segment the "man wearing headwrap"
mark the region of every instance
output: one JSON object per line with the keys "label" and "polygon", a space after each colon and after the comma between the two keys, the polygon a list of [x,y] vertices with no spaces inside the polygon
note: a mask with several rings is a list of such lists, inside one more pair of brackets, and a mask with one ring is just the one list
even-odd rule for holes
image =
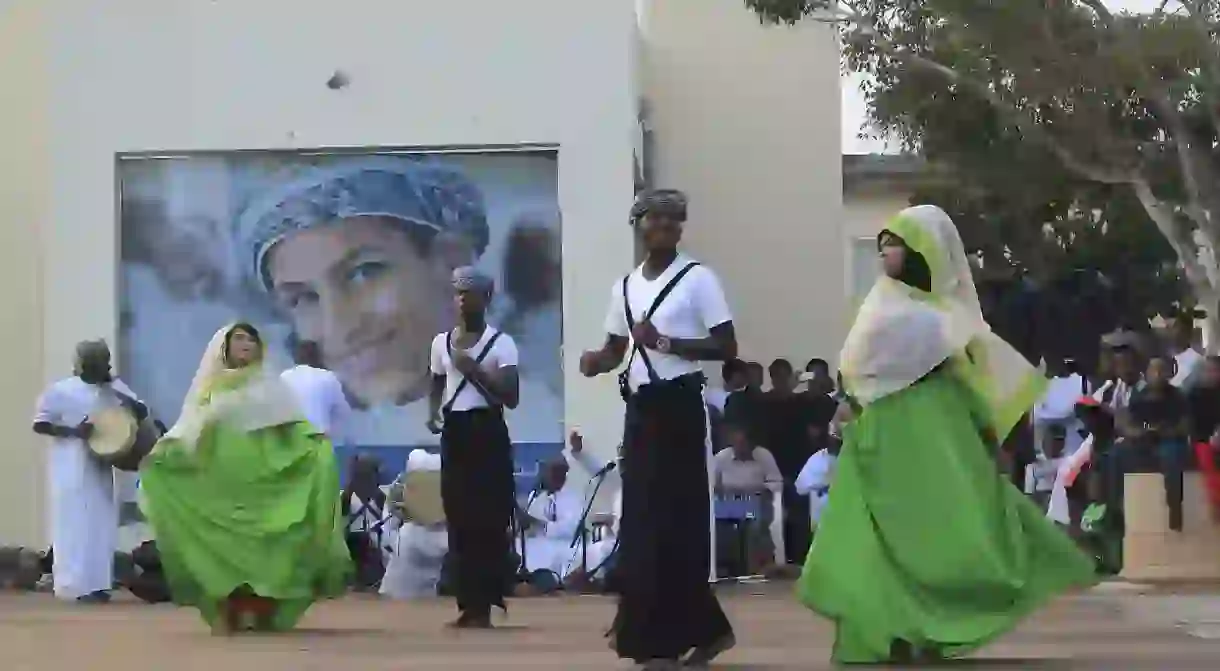
{"label": "man wearing headwrap", "polygon": [[491,606],[505,607],[503,569],[509,562],[510,546],[508,527],[515,505],[511,442],[504,416],[505,410],[516,408],[519,400],[518,351],[511,337],[487,325],[485,315],[493,293],[492,280],[471,267],[461,267],[453,272],[453,288],[460,320],[457,328],[437,335],[432,342],[428,430],[440,434],[442,467],[441,487],[459,616],[451,625],[458,628],[491,628]]}
{"label": "man wearing headwrap", "polygon": [[102,407],[122,405],[132,410],[139,421],[147,415],[147,410],[130,388],[112,375],[110,350],[103,340],[81,342],[76,348],[75,375],[55,382],[39,398],[33,422],[34,433],[52,438],[47,457],[48,490],[50,494],[49,524],[52,547],[54,592],[58,598],[86,603],[107,602],[113,582],[113,560],[118,538],[118,514],[114,494],[115,481],[113,469],[95,458],[86,444],[94,431],[88,416]]}
{"label": "man wearing headwrap", "polygon": [[580,372],[589,378],[616,370],[632,349],[626,372],[620,376],[620,389],[627,403],[623,455],[623,515],[619,564],[623,589],[612,634],[618,656],[646,665],[666,665],[684,657],[689,665],[704,665],[735,644],[734,634],[708,582],[712,542],[707,413],[702,393],[705,381],[699,362],[730,360],[736,356],[737,344],[731,314],[717,275],[677,250],[687,216],[687,197],[678,190],[643,191],[631,211],[631,222],[648,255],[643,264],[612,287],[604,345],[581,356]]}
{"label": "man wearing headwrap", "polygon": [[[425,350],[432,336],[456,317],[447,299],[452,269],[471,263],[485,251],[489,237],[483,193],[462,171],[442,162],[379,157],[338,162],[314,168],[251,199],[236,222],[236,236],[253,280],[276,300],[289,316],[297,337],[317,343],[323,366],[337,375],[358,408],[401,407],[422,399],[428,389]],[[356,442],[378,442],[377,436],[354,436]]]}
{"label": "man wearing headwrap", "polygon": [[[451,283],[454,269],[483,260],[490,240],[489,206],[480,185],[458,162],[435,158],[368,156],[331,159],[266,189],[258,189],[244,202],[234,230],[242,265],[253,284],[265,290],[289,317],[296,339],[317,342],[322,366],[338,376],[353,408],[344,437],[350,444],[430,444],[434,439],[425,429],[429,383],[429,346],[435,334],[457,322]],[[562,418],[562,394],[545,387],[539,371],[529,365],[520,389],[532,412],[512,414],[508,423],[519,440],[555,441],[557,421]],[[542,332],[560,333],[557,317],[526,329],[532,344],[543,341]],[[497,258],[482,264],[508,272]],[[510,324],[495,321],[512,334]],[[555,359],[554,347],[546,355]]]}

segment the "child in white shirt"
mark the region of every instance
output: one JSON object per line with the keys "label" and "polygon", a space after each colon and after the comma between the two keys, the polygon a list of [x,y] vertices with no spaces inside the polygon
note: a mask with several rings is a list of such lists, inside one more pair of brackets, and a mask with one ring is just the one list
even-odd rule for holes
{"label": "child in white shirt", "polygon": [[1061,466],[1063,462],[1067,430],[1063,424],[1054,424],[1047,427],[1046,438],[1043,448],[1036,461],[1026,467],[1024,492],[1045,511],[1048,505]]}

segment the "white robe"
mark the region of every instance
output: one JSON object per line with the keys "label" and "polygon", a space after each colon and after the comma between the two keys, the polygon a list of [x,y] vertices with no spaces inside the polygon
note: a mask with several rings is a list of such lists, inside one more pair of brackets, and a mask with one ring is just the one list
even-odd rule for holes
{"label": "white robe", "polygon": [[[448,549],[447,528],[443,525],[425,526],[410,522],[403,523],[386,508],[383,540],[390,549],[385,573],[379,590],[381,595],[394,599],[428,598],[436,596],[441,574],[441,567]],[[420,470],[440,471],[440,456],[417,448],[408,455],[405,471]]]}
{"label": "white robe", "polygon": [[[53,553],[53,581],[56,598],[72,600],[94,592],[112,590],[114,556],[118,541],[118,508],[116,504],[114,470],[94,458],[84,441],[74,438],[53,438],[48,449],[47,462],[49,526]],[[97,408],[118,403],[112,391],[103,386],[87,384],[76,376],[53,383],[38,400],[34,422],[48,422],[55,425],[73,427],[81,423]],[[117,379],[113,384],[116,390],[132,398],[137,396],[123,383]]]}
{"label": "white robe", "polygon": [[622,513],[622,493],[620,489],[614,496],[612,512],[613,517],[610,525],[603,530],[603,535],[599,540],[589,543],[584,553],[583,558],[579,545],[566,564],[561,576],[565,578],[574,572],[582,569],[582,560],[587,561],[586,568],[593,573],[592,577],[604,577],[606,570],[606,562],[617,548],[619,527]]}
{"label": "white robe", "polygon": [[797,493],[809,497],[811,522],[816,525],[825,506],[829,499],[829,492],[825,489],[829,487],[833,478],[837,457],[833,455],[826,449],[822,449],[811,456],[801,470],[794,483],[794,488]]}
{"label": "white robe", "polygon": [[[527,572],[542,569],[551,570],[564,579],[572,571],[580,568],[581,546],[579,541],[573,544],[580,526],[581,518],[586,508],[589,485],[580,486],[570,479],[558,493],[536,492],[527,502],[525,512],[540,523],[527,533],[523,549],[519,538],[517,544],[518,551],[523,553]],[[592,477],[602,471],[606,464],[600,462],[585,449],[580,452],[569,452],[567,456]],[[594,567],[598,564],[590,558],[589,565]],[[607,478],[611,479],[612,474],[607,474]],[[616,512],[616,518],[621,511]]]}
{"label": "white robe", "polygon": [[549,570],[562,577],[573,550],[573,540],[576,536],[585,502],[583,494],[569,485],[556,492],[537,492],[528,502],[524,511],[538,523],[526,535],[522,549],[518,540],[518,551],[522,553],[527,571]]}

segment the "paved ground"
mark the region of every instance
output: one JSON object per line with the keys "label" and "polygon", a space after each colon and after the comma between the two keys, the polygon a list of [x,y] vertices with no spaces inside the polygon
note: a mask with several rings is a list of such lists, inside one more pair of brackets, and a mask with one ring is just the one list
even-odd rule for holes
{"label": "paved ground", "polygon": [[[445,603],[388,603],[357,597],[319,605],[310,614],[301,630],[280,636],[214,639],[189,611],[125,602],[102,607],[61,606],[45,595],[0,595],[0,670],[9,671],[299,671],[343,668],[358,671],[454,669],[491,667],[533,669],[623,669],[606,648],[600,634],[612,611],[612,602],[595,596],[514,601],[508,625],[500,631],[455,633],[443,631],[441,625],[452,613]],[[952,666],[968,668],[1150,670],[1220,668],[1220,595],[1146,595],[1110,590],[1065,599],[1027,622],[1023,628],[986,650],[980,658]],[[775,585],[726,591],[723,599],[737,628],[740,646],[725,657],[719,669],[830,669],[826,661],[832,637],[831,628],[808,615],[788,598],[786,586]]]}

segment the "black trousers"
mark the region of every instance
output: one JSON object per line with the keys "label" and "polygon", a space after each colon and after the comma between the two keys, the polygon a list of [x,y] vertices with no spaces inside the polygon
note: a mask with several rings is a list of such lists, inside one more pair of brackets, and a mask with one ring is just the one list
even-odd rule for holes
{"label": "black trousers", "polygon": [[1136,441],[1125,440],[1117,444],[1105,453],[1103,458],[1093,460],[1104,465],[1103,475],[1106,479],[1104,489],[1109,499],[1109,506],[1125,512],[1125,475],[1129,473],[1158,473],[1162,475],[1168,517],[1167,524],[1171,530],[1180,531],[1183,527],[1184,474],[1190,459],[1188,442],[1184,439],[1146,439]]}
{"label": "black trousers", "polygon": [[711,544],[710,526],[711,510],[708,481],[706,416],[701,376],[686,376],[675,381],[646,385],[632,395],[627,405],[622,466],[623,506],[617,566],[621,592],[612,633],[618,656],[641,662],[653,659],[678,659],[694,648],[711,645],[733,631],[709,584]]}
{"label": "black trousers", "polygon": [[809,497],[797,493],[794,484],[785,484],[783,497],[784,515],[784,522],[783,529],[785,549],[785,557],[788,563],[801,566],[805,561],[812,538],[812,524],[809,505]]}
{"label": "black trousers", "polygon": [[514,505],[513,467],[510,438],[501,411],[480,407],[473,410],[451,412],[446,415],[441,438],[441,491],[448,532],[448,555],[453,571],[453,590],[459,611],[465,614],[479,616],[488,614],[492,606],[505,608],[505,567],[509,561],[511,546],[508,529]]}

